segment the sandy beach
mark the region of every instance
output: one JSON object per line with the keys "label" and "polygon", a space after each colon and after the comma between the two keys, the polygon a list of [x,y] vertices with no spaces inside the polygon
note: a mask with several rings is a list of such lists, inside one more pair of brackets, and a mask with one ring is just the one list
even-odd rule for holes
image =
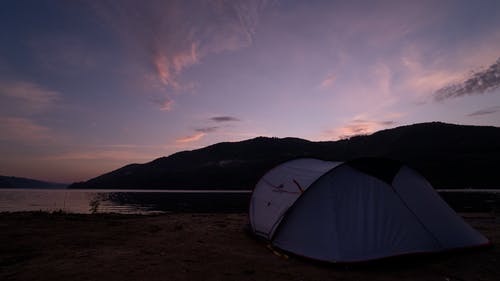
{"label": "sandy beach", "polygon": [[495,245],[486,249],[402,258],[355,266],[321,264],[293,257],[286,258],[275,255],[261,242],[257,241],[246,234],[244,228],[248,221],[247,214],[167,214],[152,216],[102,214],[87,215],[36,212],[32,213],[0,213],[0,280],[238,280],[432,280],[500,280],[500,217],[485,213],[461,214],[469,223],[489,238]]}

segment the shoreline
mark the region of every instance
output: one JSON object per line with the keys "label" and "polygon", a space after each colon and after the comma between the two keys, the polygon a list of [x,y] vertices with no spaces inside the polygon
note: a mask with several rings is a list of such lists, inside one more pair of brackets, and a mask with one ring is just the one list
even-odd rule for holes
{"label": "shoreline", "polygon": [[61,280],[65,279],[80,280],[366,280],[498,280],[500,273],[500,215],[489,213],[459,213],[467,222],[490,239],[494,247],[408,257],[364,264],[367,266],[343,266],[318,263],[294,257],[286,259],[273,254],[264,244],[245,233],[244,228],[248,222],[247,213],[178,213],[143,215],[103,214],[71,214],[60,212],[47,213],[41,212],[17,212],[13,213],[0,213],[0,280]]}

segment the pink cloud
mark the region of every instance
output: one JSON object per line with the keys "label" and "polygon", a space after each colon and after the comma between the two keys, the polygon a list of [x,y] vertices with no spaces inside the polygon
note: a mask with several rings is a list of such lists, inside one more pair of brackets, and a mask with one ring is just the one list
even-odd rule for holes
{"label": "pink cloud", "polygon": [[[405,92],[412,93],[417,100],[417,104],[421,104],[432,101],[439,101],[445,99],[449,96],[458,96],[462,93],[482,93],[482,90],[476,91],[469,91],[472,89],[483,88],[487,85],[494,86],[491,83],[498,74],[498,48],[494,49],[500,42],[500,33],[497,33],[469,44],[458,46],[456,51],[447,53],[441,53],[431,60],[424,55],[425,51],[430,47],[422,43],[419,45],[413,44],[405,48],[403,54],[399,59],[400,65],[396,65],[398,72],[402,77],[398,92]],[[473,88],[474,82],[480,81],[477,88]],[[477,70],[472,73],[471,70]],[[480,66],[488,66],[485,68]]]}
{"label": "pink cloud", "polygon": [[376,127],[374,123],[369,122],[365,122],[363,123],[352,123],[344,126],[338,129],[338,138],[342,139],[347,138],[358,135],[366,135],[371,133],[374,132],[375,128]]}
{"label": "pink cloud", "polygon": [[26,111],[26,113],[38,113],[46,110],[53,106],[60,97],[61,96],[58,92],[46,89],[36,83],[23,81],[0,81],[0,98],[5,99],[4,103],[7,103],[11,108],[14,107],[19,111]]}
{"label": "pink cloud", "polygon": [[199,140],[205,136],[207,134],[203,132],[199,132],[193,135],[182,137],[177,139],[176,142],[181,143],[185,143],[194,142]]}
{"label": "pink cloud", "polygon": [[414,93],[416,98],[420,100],[428,98],[434,91],[459,79],[462,75],[459,68],[454,68],[447,65],[439,65],[438,63],[432,64],[427,64],[423,63],[421,58],[420,53],[416,47],[412,47],[407,51],[408,53],[400,58],[401,65],[402,67],[400,73],[406,73],[402,82],[401,89],[397,89],[400,91],[409,91]]}
{"label": "pink cloud", "polygon": [[154,57],[153,63],[156,69],[156,72],[158,76],[160,81],[165,85],[167,86],[169,85],[175,88],[179,87],[178,86],[176,82],[174,80],[171,73],[170,68],[169,62],[165,56],[161,54],[158,55]]}
{"label": "pink cloud", "polygon": [[197,44],[192,43],[190,49],[186,50],[180,50],[179,52],[169,56],[162,52],[159,53],[154,56],[153,63],[155,67],[157,76],[158,78],[165,87],[170,87],[175,90],[180,90],[181,86],[178,81],[178,77],[182,71],[184,69],[190,66],[199,62],[199,57],[197,48]]}
{"label": "pink cloud", "polygon": [[166,98],[155,102],[160,105],[160,110],[166,111],[170,111],[172,108],[174,104],[174,101],[170,99]]}
{"label": "pink cloud", "polygon": [[173,101],[172,100],[168,100],[164,102],[163,103],[160,108],[162,110],[167,111],[171,110],[173,103]]}
{"label": "pink cloud", "polygon": [[353,136],[360,135],[365,135],[370,134],[379,130],[396,124],[396,122],[389,120],[385,121],[367,120],[355,119],[348,124],[342,127],[338,131],[339,133],[338,138],[349,138]]}
{"label": "pink cloud", "polygon": [[39,125],[28,119],[24,118],[2,117],[0,121],[0,140],[12,141],[27,142],[27,143],[49,141],[54,139],[52,131],[47,127]]}
{"label": "pink cloud", "polygon": [[320,88],[325,89],[330,88],[332,86],[336,79],[336,75],[332,74],[330,74],[321,82],[320,87]]}
{"label": "pink cloud", "polygon": [[173,67],[176,73],[178,73],[184,69],[186,67],[194,64],[198,62],[199,61],[198,57],[199,57],[197,44],[193,42],[191,46],[190,50],[185,50],[185,52],[183,52],[179,53],[174,56],[173,55],[172,61]]}
{"label": "pink cloud", "polygon": [[[124,44],[129,46],[138,59],[142,60],[150,73],[143,76],[156,87],[159,83],[165,92],[178,92],[192,89],[193,81],[181,81],[180,77],[186,69],[198,63],[206,56],[213,53],[236,50],[250,45],[262,10],[267,6],[267,0],[222,1],[151,1],[141,2],[125,0],[116,5],[109,2],[99,1],[92,3],[93,9],[100,18],[105,26],[113,28],[122,38]],[[154,76],[154,80],[149,79]]]}
{"label": "pink cloud", "polygon": [[[382,121],[378,120],[371,120],[358,118],[354,118],[345,125],[335,129],[326,131],[324,135],[330,139],[344,139],[360,135],[366,135],[371,134],[379,130],[393,126],[397,124],[397,122],[393,120],[386,120]],[[387,114],[387,116],[397,117],[393,114]]]}

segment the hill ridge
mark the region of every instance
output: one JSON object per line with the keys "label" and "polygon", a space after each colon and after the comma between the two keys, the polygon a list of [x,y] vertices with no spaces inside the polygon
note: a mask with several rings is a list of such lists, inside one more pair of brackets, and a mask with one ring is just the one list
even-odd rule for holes
{"label": "hill ridge", "polygon": [[6,176],[0,175],[0,188],[64,188],[68,186],[68,184],[50,182],[33,179],[29,178],[10,176]]}
{"label": "hill ridge", "polygon": [[194,150],[177,152],[169,156],[158,158],[143,164],[131,164],[81,183],[74,183],[69,188],[155,188],[176,189],[180,188],[207,189],[251,189],[256,182],[267,170],[280,163],[290,159],[302,157],[311,157],[335,161],[345,161],[360,157],[387,157],[407,163],[424,174],[434,186],[445,188],[476,186],[486,188],[500,186],[500,177],[495,170],[496,161],[500,156],[500,128],[489,126],[458,125],[439,122],[426,122],[382,130],[369,135],[356,136],[336,141],[312,141],[291,137],[282,138],[268,137],[261,137],[235,142],[223,142]]}

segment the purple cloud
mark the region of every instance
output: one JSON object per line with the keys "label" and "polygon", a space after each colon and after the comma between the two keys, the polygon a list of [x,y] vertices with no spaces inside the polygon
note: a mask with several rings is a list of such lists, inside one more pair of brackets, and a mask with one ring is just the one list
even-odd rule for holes
{"label": "purple cloud", "polygon": [[234,122],[241,121],[241,120],[235,117],[229,116],[216,116],[209,119],[215,122]]}
{"label": "purple cloud", "polygon": [[160,109],[161,110],[166,111],[170,111],[172,108],[174,104],[174,101],[171,99],[167,97],[164,97],[160,98],[152,100],[152,102],[158,105]]}
{"label": "purple cloud", "polygon": [[466,115],[467,116],[471,117],[478,116],[486,115],[496,113],[500,111],[500,106],[492,106],[494,107],[490,107],[479,110]]}
{"label": "purple cloud", "polygon": [[434,96],[435,100],[440,101],[450,98],[458,97],[466,95],[472,95],[481,94],[492,91],[500,87],[500,58],[485,70],[477,72],[474,72],[467,78],[464,81],[446,86],[436,91]]}
{"label": "purple cloud", "polygon": [[123,42],[134,50],[149,68],[156,81],[163,85],[166,90],[177,91],[184,89],[179,77],[185,69],[200,62],[202,58],[211,53],[236,50],[248,46],[252,43],[254,34],[259,21],[260,14],[267,6],[267,0],[221,1],[164,1],[158,0],[142,1],[124,0],[119,2],[103,0],[92,2],[93,9],[99,17],[105,27],[110,27],[121,36]]}
{"label": "purple cloud", "polygon": [[216,126],[211,126],[213,127],[206,127],[196,128],[195,131],[197,132],[206,133],[210,133],[214,132],[220,128]]}
{"label": "purple cloud", "polygon": [[193,135],[186,136],[178,138],[176,140],[177,143],[186,143],[195,142],[203,138],[206,134],[207,133],[200,132]]}
{"label": "purple cloud", "polygon": [[22,111],[29,114],[44,112],[52,108],[61,97],[61,93],[47,89],[36,83],[23,81],[0,81],[0,100],[11,108],[15,108],[18,111]]}
{"label": "purple cloud", "polygon": [[332,133],[338,137],[338,139],[347,139],[355,136],[362,135],[367,135],[372,133],[381,128],[386,128],[396,124],[398,122],[390,120],[384,121],[370,120],[358,119],[354,119],[347,124],[335,130],[327,133],[332,135]]}

